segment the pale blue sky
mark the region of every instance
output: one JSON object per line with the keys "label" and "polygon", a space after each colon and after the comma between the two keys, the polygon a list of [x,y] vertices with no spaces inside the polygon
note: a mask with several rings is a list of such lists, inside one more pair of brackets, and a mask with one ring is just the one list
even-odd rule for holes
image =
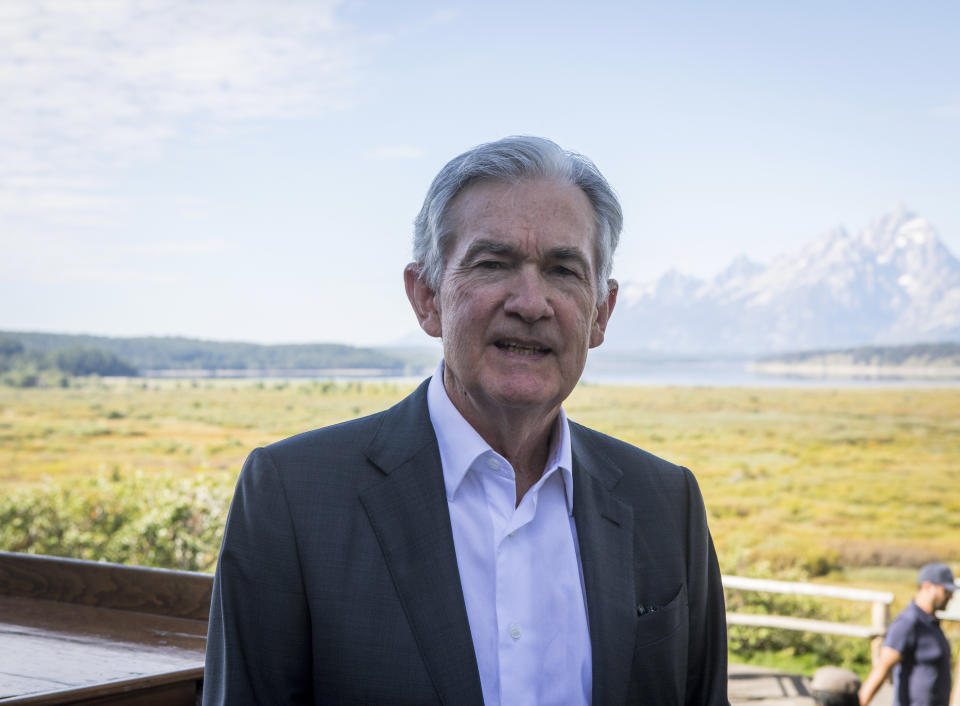
{"label": "pale blue sky", "polygon": [[622,281],[648,281],[670,268],[706,277],[742,252],[764,262],[840,224],[855,232],[901,201],[931,222],[954,254],[960,252],[960,5],[954,2],[715,2],[711,3],[290,1],[86,0],[82,2],[7,0],[0,13],[0,328],[123,335],[172,335],[266,342],[389,342],[417,329],[403,293],[401,271],[409,257],[411,224],[432,176],[447,159],[477,143],[516,133],[544,135],[594,158],[622,197],[627,221],[614,273]]}

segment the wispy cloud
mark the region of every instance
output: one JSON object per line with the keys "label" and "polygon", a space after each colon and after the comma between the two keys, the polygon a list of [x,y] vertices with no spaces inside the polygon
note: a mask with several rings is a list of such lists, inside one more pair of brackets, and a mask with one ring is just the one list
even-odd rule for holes
{"label": "wispy cloud", "polygon": [[[99,183],[89,177],[63,176],[52,173],[39,173],[35,164],[11,162],[0,168],[0,216],[3,220],[2,240],[8,245],[17,235],[11,224],[19,219],[28,220],[36,226],[40,223],[78,226],[101,225],[106,224],[122,204],[120,199],[105,192]],[[17,168],[22,168],[24,172],[18,173]]]}
{"label": "wispy cloud", "polygon": [[[95,234],[88,236],[81,245],[72,232],[53,229],[35,229],[32,225],[20,226],[15,223],[10,226],[6,223],[2,238],[4,257],[0,257],[0,279],[10,282],[30,282],[41,287],[77,283],[91,283],[146,286],[150,284],[170,284],[183,279],[185,275],[176,268],[153,268],[137,266],[137,260],[128,255],[133,251],[143,259],[161,254],[144,247],[117,248]],[[157,244],[158,249],[175,249],[175,244]],[[162,254],[175,255],[180,253],[169,252]]]}
{"label": "wispy cloud", "polygon": [[441,8],[436,11],[429,19],[428,21],[432,24],[440,25],[450,23],[457,19],[458,13],[454,8]]}
{"label": "wispy cloud", "polygon": [[113,164],[142,158],[171,138],[238,124],[242,121],[319,115],[349,104],[356,59],[349,29],[338,24],[335,12],[338,0],[265,3],[260,0],[206,0],[200,4],[168,0],[86,0],[77,3],[58,0],[0,3],[0,146],[6,157],[0,176],[18,179],[83,170],[90,162]]}

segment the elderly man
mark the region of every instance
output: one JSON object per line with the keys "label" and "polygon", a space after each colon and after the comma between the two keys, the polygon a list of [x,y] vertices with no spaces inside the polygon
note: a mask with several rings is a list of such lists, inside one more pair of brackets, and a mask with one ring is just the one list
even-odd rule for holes
{"label": "elderly man", "polygon": [[951,686],[951,652],[949,644],[934,613],[945,608],[957,586],[949,566],[938,562],[925,565],[919,570],[916,596],[888,627],[879,656],[859,692],[860,703],[864,706],[868,705],[892,668],[895,694],[893,706],[948,706]]}
{"label": "elderly man", "polygon": [[407,294],[423,331],[443,341],[443,359],[435,375],[399,404],[380,414],[299,435],[253,452],[240,475],[222,545],[211,610],[204,703],[563,704],[727,704],[725,614],[719,571],[699,489],[690,471],[567,420],[561,406],[582,374],[588,349],[600,344],[617,299],[617,283],[609,278],[623,218],[616,196],[592,162],[541,138],[517,137],[479,146],[449,162],[434,179],[416,222],[413,262],[404,273]]}

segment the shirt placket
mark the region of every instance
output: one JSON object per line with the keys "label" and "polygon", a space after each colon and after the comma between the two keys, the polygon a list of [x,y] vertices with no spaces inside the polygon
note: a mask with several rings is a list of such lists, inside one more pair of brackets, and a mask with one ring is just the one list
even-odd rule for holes
{"label": "shirt placket", "polygon": [[537,697],[535,693],[524,693],[530,688],[529,665],[535,662],[536,638],[529,603],[533,589],[523,539],[524,528],[535,518],[539,489],[546,475],[525,494],[519,506],[515,507],[516,488],[514,471],[508,462],[496,455],[490,455],[486,462],[488,473],[485,478],[484,486],[490,511],[495,554],[497,634],[501,704],[531,702]]}

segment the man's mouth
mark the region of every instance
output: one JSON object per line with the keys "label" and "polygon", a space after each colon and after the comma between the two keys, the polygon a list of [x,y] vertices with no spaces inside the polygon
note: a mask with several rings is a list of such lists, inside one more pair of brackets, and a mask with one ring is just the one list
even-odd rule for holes
{"label": "man's mouth", "polygon": [[551,349],[537,344],[523,343],[506,340],[496,341],[495,345],[500,349],[512,353],[522,355],[543,355],[551,352]]}

